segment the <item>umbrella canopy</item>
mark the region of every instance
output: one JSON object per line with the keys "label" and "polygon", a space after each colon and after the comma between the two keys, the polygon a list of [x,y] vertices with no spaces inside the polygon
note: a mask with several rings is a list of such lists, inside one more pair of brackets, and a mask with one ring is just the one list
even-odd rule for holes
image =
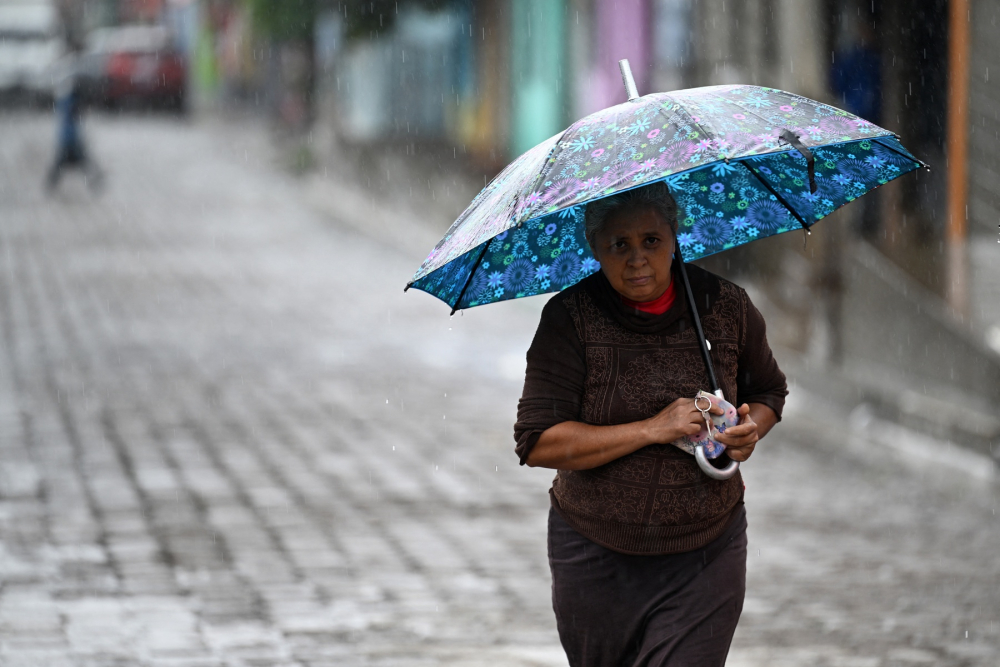
{"label": "umbrella canopy", "polygon": [[846,111],[777,89],[745,85],[725,85],[646,95],[588,116],[512,161],[470,204],[419,268],[409,285],[438,297],[454,310],[565,289],[599,269],[584,235],[583,214],[587,202],[661,180],[666,182],[679,207],[678,244],[684,262],[696,259],[763,238],[809,226],[876,187],[925,165],[906,150],[894,134]]}

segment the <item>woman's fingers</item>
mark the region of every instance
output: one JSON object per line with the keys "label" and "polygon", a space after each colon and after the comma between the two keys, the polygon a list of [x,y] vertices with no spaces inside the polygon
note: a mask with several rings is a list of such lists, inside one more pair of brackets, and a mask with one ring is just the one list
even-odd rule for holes
{"label": "woman's fingers", "polygon": [[755,434],[738,437],[731,437],[721,434],[714,439],[728,448],[738,448],[747,446],[756,443],[757,439]]}
{"label": "woman's fingers", "polygon": [[725,432],[720,432],[720,436],[742,437],[756,432],[758,426],[754,423],[744,423],[740,424],[726,428]]}
{"label": "woman's fingers", "polygon": [[751,455],[754,449],[756,443],[754,443],[743,447],[733,448],[727,447],[726,454],[733,460],[740,462],[746,461]]}
{"label": "woman's fingers", "polygon": [[728,447],[742,447],[754,443],[758,440],[756,424],[743,424],[737,426],[731,427],[723,433],[718,433],[714,439]]}

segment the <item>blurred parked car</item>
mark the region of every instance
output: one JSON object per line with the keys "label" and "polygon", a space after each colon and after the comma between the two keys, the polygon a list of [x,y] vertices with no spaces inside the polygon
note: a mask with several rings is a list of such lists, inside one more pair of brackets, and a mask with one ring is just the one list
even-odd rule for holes
{"label": "blurred parked car", "polygon": [[0,92],[6,95],[21,94],[43,101],[51,101],[54,89],[53,72],[55,65],[65,51],[60,32],[60,16],[54,0],[0,0]]}
{"label": "blurred parked car", "polygon": [[89,34],[87,50],[82,57],[78,68],[79,78],[88,99],[109,107],[131,104],[163,106],[182,112],[186,105],[186,64],[183,56],[172,47],[169,33],[165,28],[158,26],[130,25],[120,27],[99,29]]}

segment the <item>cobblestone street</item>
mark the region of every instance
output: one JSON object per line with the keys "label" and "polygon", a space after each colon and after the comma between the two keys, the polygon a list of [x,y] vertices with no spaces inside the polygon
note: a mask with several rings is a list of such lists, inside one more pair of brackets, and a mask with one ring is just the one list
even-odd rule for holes
{"label": "cobblestone street", "polygon": [[[296,179],[271,164],[262,126],[216,121],[183,122],[162,118],[90,118],[87,130],[108,181],[102,194],[89,193],[80,174],[69,173],[53,197],[41,187],[55,132],[51,117],[0,115],[0,620],[0,664],[7,666],[480,665],[565,665],[550,604],[545,529],[551,471],[518,467],[511,431],[527,349],[542,306],[539,298],[505,303],[450,317],[444,303],[401,289],[430,248],[420,243],[448,227],[405,218],[387,224],[350,185]],[[792,666],[1000,665],[1000,526],[993,482],[959,477],[930,463],[902,466],[851,423],[851,405],[825,404],[802,388],[809,368],[778,350],[793,387],[785,419],[745,467],[749,526],[748,597],[729,663],[735,667]]]}

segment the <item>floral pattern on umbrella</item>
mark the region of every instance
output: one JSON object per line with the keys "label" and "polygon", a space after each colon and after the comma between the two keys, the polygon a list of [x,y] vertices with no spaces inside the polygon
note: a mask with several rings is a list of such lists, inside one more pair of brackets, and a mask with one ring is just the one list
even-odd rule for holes
{"label": "floral pattern on umbrella", "polygon": [[[661,180],[668,184],[680,208],[678,242],[684,258],[689,261],[776,234],[808,226],[870,190],[921,166],[891,133],[851,114],[803,97],[773,89],[750,86],[719,86],[646,96],[593,114],[516,159],[475,199],[421,266],[410,284],[460,308],[561,290],[599,268],[583,235],[583,211],[587,202]],[[785,128],[794,132],[810,147],[815,159],[816,193],[809,192],[806,158],[777,138]]]}

